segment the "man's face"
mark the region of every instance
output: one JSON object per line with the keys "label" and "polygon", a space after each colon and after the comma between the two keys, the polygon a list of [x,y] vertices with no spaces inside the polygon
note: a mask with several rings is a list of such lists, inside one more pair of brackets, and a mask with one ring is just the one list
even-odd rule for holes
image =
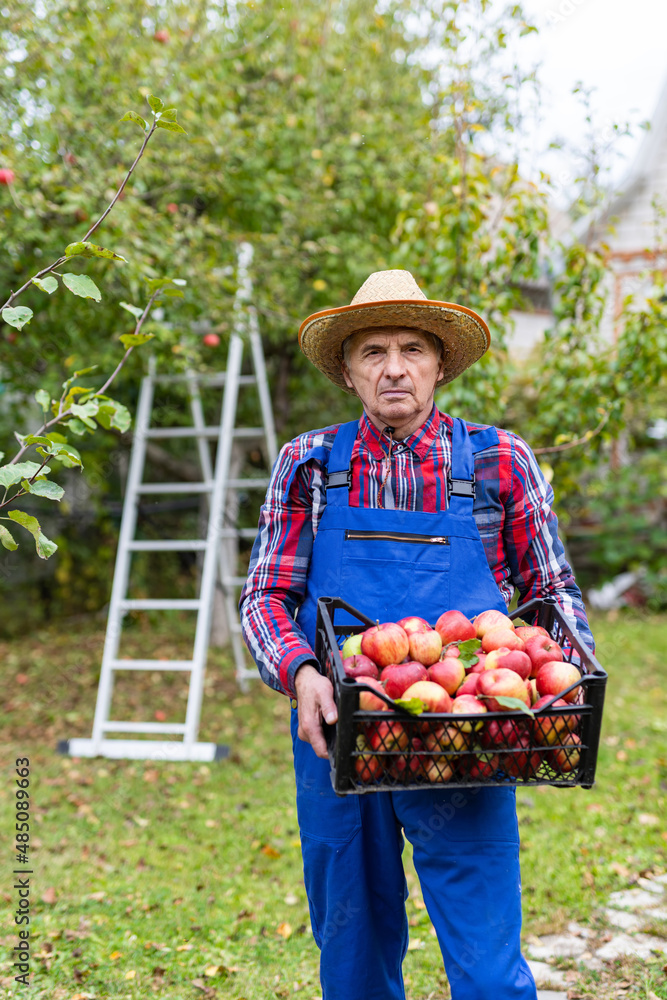
{"label": "man's face", "polygon": [[381,431],[388,425],[394,426],[396,438],[405,438],[415,431],[427,418],[432,409],[435,387],[442,371],[436,348],[431,338],[416,330],[400,327],[384,327],[371,330],[360,331],[352,336],[346,352],[347,360],[342,366],[346,385],[356,391],[371,422]]}

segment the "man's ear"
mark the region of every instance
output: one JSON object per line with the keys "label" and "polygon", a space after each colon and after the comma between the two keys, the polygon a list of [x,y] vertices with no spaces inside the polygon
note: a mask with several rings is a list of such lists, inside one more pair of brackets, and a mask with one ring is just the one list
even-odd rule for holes
{"label": "man's ear", "polygon": [[345,363],[345,361],[341,361],[341,368],[344,379],[348,387],[356,392],[356,390],[350,377],[348,369]]}

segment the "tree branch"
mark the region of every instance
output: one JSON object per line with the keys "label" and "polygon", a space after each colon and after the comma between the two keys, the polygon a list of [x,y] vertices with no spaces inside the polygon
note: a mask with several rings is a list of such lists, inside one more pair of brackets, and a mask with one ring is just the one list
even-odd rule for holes
{"label": "tree branch", "polygon": [[587,443],[602,430],[608,420],[611,412],[607,411],[598,424],[592,431],[588,431],[581,437],[569,442],[560,445],[533,449],[534,454],[540,454],[557,453],[562,452],[574,447]]}

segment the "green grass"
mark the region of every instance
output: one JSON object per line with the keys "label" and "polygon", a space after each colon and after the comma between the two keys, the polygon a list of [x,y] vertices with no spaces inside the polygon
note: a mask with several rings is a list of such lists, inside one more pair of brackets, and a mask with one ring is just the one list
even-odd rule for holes
{"label": "green grass", "polygon": [[[211,651],[200,738],[232,746],[232,759],[209,765],[69,759],[53,752],[59,738],[90,735],[103,637],[99,622],[64,624],[0,646],[3,663],[2,734],[5,781],[0,791],[6,860],[1,934],[5,963],[0,969],[0,994],[71,1000],[74,996],[254,999],[290,996],[319,997],[318,954],[311,936],[302,879],[286,701],[256,682],[245,696],[237,690],[229,661],[218,651]],[[535,788],[518,792],[521,829],[525,935],[530,936],[564,928],[571,919],[587,925],[601,935],[608,931],[597,912],[610,891],[627,887],[638,874],[667,871],[667,643],[664,616],[621,615],[594,621],[599,659],[610,673],[596,787],[592,790]],[[32,839],[32,986],[14,988],[9,953],[16,942],[13,914],[17,902],[8,867],[12,861],[13,759],[27,754],[31,759]],[[404,968],[408,997],[414,1000],[449,996],[439,954],[406,848],[411,897],[407,908],[415,950],[409,951]],[[616,995],[619,982],[631,983],[622,996],[667,998],[662,959],[651,963],[611,962],[602,974],[586,974],[577,985],[578,996],[599,1000]],[[184,678],[172,674],[170,685],[147,673],[118,688],[120,717],[151,718],[156,707],[175,720],[181,712]],[[170,643],[163,633],[136,625],[126,652],[188,655],[183,634]]]}

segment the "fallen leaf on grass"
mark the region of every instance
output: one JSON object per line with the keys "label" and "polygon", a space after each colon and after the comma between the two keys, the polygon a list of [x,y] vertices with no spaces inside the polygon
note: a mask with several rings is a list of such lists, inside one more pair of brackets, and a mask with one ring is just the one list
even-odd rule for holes
{"label": "fallen leaf on grass", "polygon": [[189,943],[187,943],[177,946],[176,951],[180,952],[183,951],[187,951],[192,950],[193,946],[193,945]]}
{"label": "fallen leaf on grass", "polygon": [[410,939],[408,946],[408,951],[414,951],[422,949],[425,945],[421,939]]}
{"label": "fallen leaf on grass", "polygon": [[621,863],[615,862],[610,865],[611,870],[616,874],[623,878],[629,878],[631,873],[629,869]]}
{"label": "fallen leaf on grass", "polygon": [[267,856],[273,858],[278,858],[281,856],[279,851],[278,851],[272,846],[267,844],[261,847],[261,852]]}
{"label": "fallen leaf on grass", "polygon": [[118,951],[113,951],[109,956],[110,960],[114,961],[121,957],[122,957],[122,952]]}
{"label": "fallen leaf on grass", "polygon": [[284,902],[288,905],[295,905],[299,902],[298,897],[291,893],[285,896]]}
{"label": "fallen leaf on grass", "polygon": [[136,975],[136,970],[128,970],[125,974],[124,978],[127,980],[135,979]]}
{"label": "fallen leaf on grass", "polygon": [[293,932],[292,926],[286,922],[282,922],[277,928],[277,933],[285,939],[289,939]]}
{"label": "fallen leaf on grass", "polygon": [[48,887],[44,892],[41,897],[42,902],[46,904],[53,904],[56,902],[57,898],[56,892],[54,887]]}
{"label": "fallen leaf on grass", "polygon": [[77,992],[70,997],[70,1000],[95,1000],[95,995],[93,994],[81,992]]}
{"label": "fallen leaf on grass", "polygon": [[639,823],[646,826],[653,826],[658,825],[660,821],[659,817],[653,814],[647,813],[640,813],[637,818]]}

